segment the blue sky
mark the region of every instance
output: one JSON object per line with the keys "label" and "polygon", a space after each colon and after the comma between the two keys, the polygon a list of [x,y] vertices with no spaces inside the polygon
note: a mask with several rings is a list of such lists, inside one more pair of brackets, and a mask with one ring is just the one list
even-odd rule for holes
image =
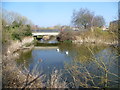
{"label": "blue sky", "polygon": [[41,27],[47,27],[57,25],[70,25],[71,23],[72,16],[73,10],[79,10],[81,8],[87,8],[95,13],[95,15],[102,15],[105,19],[107,26],[111,20],[112,21],[116,19],[118,14],[118,3],[116,2],[3,2],[2,5],[3,8],[9,11],[13,11],[19,13],[24,16],[25,16],[29,19],[33,21],[32,22],[36,25],[40,26]]}

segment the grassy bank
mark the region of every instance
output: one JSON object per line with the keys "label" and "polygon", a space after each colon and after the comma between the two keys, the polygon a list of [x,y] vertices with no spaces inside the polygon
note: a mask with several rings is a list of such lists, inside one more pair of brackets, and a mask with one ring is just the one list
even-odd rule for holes
{"label": "grassy bank", "polygon": [[106,31],[101,30],[103,29],[97,28],[93,31],[89,30],[85,31],[65,31],[61,32],[58,36],[58,40],[64,42],[68,41],[72,41],[74,43],[87,43],[102,44],[111,44],[109,45],[114,44],[118,44],[118,35],[113,32],[108,31],[110,30]]}

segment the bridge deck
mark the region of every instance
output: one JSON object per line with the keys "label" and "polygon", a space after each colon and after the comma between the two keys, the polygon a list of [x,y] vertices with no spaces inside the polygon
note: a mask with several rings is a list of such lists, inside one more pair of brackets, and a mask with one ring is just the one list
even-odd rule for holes
{"label": "bridge deck", "polygon": [[59,34],[59,32],[51,32],[53,33],[47,32],[40,32],[42,33],[38,32],[40,33],[32,33],[33,36],[44,35],[51,35],[55,36]]}
{"label": "bridge deck", "polygon": [[33,36],[44,35],[54,35],[55,36],[59,34],[60,32],[60,30],[32,30],[32,34]]}
{"label": "bridge deck", "polygon": [[59,32],[61,31],[56,29],[54,30],[32,30],[32,32]]}

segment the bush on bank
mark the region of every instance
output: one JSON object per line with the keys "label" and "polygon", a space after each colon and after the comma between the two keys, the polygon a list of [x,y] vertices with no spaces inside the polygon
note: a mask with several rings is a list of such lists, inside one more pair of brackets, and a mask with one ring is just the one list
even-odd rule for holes
{"label": "bush on bank", "polygon": [[[57,38],[58,41],[65,42],[71,42],[75,40],[78,40],[83,39],[84,40],[88,38],[91,39],[101,40],[108,41],[113,41],[117,40],[117,35],[115,33],[111,33],[108,29],[108,31],[104,31],[100,28],[94,28],[94,30],[93,31],[89,30],[83,31],[78,30],[80,31],[73,31],[67,30],[69,31],[64,31],[60,32],[60,33]],[[78,38],[79,37],[81,38]]]}
{"label": "bush on bank", "polygon": [[19,14],[20,13],[12,12],[8,11],[2,8],[2,18],[0,18],[2,22],[2,44],[5,45],[10,44],[12,40],[17,40],[21,41],[23,38],[27,36],[31,36],[32,35],[31,30],[32,26],[33,26],[32,22],[28,19],[26,19],[28,18]]}
{"label": "bush on bank", "polygon": [[29,36],[31,36],[32,35],[31,30],[31,26],[29,25],[22,25],[24,24],[20,25],[20,23],[14,24],[13,22],[13,24],[8,26],[4,25],[4,24],[3,22],[2,29],[3,29],[2,32],[3,38],[2,43],[4,44],[10,42],[12,40],[20,40],[21,41],[24,37]]}
{"label": "bush on bank", "polygon": [[59,32],[61,33],[57,36],[57,40],[63,42],[72,42],[70,41],[75,40],[75,36],[79,34],[78,33],[74,31],[70,30],[66,31]]}

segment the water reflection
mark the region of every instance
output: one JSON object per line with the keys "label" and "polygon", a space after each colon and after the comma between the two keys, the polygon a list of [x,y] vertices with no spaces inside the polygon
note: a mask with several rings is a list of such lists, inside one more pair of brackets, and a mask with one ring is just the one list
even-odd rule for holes
{"label": "water reflection", "polygon": [[27,68],[29,68],[29,65],[33,62],[32,51],[33,50],[26,50],[28,51],[24,50],[19,52],[20,56],[18,60],[17,58],[17,64],[20,65],[25,64],[23,65]]}
{"label": "water reflection", "polygon": [[[117,50],[111,47],[108,47],[104,49],[96,52],[96,50],[94,54],[93,51],[94,51],[93,49],[90,55],[92,56],[87,56],[90,58],[85,58],[85,60],[89,61],[87,62],[83,62],[83,60],[82,61],[81,63],[81,59],[82,59],[84,59],[80,57],[75,59],[75,60],[70,63],[65,63],[65,67],[68,72],[70,73],[71,77],[73,77],[73,79],[74,83],[75,81],[74,86],[79,87],[87,87],[85,88],[92,87],[118,87],[119,84],[118,83],[119,78],[118,73],[118,55]],[[91,51],[90,49],[89,51]]]}
{"label": "water reflection", "polygon": [[58,43],[58,41],[54,40],[46,40],[46,41],[42,39],[41,38],[40,43],[51,43],[49,44],[54,43]]}

